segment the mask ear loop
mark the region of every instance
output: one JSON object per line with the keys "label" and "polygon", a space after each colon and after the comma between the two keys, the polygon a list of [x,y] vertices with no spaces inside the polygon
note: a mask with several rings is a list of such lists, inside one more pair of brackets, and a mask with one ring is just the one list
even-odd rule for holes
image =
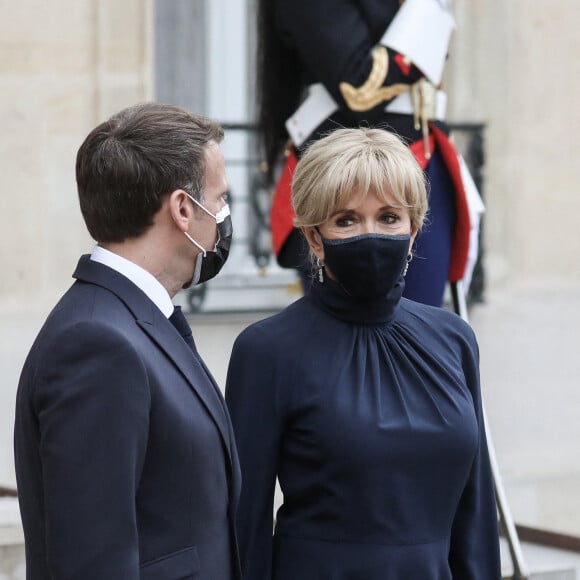
{"label": "mask ear loop", "polygon": [[212,213],[190,194],[186,192],[186,194],[190,199],[193,202],[206,213],[212,217],[217,223],[217,216]]}
{"label": "mask ear loop", "polygon": [[199,249],[203,252],[203,257],[207,256],[206,255],[207,250],[203,248],[200,244],[195,241],[188,232],[183,232],[188,239]]}
{"label": "mask ear loop", "polygon": [[413,258],[413,255],[410,251],[409,254],[407,256],[406,261],[402,275],[405,277],[407,273],[409,266]]}
{"label": "mask ear loop", "polygon": [[[190,194],[186,192],[186,194],[194,204],[195,204],[216,221],[216,223],[220,223],[230,214],[229,207],[227,203],[218,214],[217,216],[212,213]],[[187,238],[199,249],[203,252],[203,257],[206,257],[207,250],[198,243],[186,232],[184,232]],[[218,239],[216,242],[214,249],[221,239],[218,227]],[[217,220],[219,216],[221,219]]]}

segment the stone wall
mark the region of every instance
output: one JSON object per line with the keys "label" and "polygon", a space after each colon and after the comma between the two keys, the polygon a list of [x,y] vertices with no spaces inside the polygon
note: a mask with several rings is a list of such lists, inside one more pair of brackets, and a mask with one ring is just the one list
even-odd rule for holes
{"label": "stone wall", "polygon": [[12,2],[0,21],[0,124],[2,131],[0,142],[1,205],[0,227],[7,239],[13,239],[13,244],[2,244],[0,260],[4,273],[0,288],[0,299],[12,301],[43,296],[47,290],[62,284],[78,254],[78,247],[88,245],[75,199],[74,156],[83,136],[97,123],[122,106],[145,99],[150,93],[151,62],[146,22],[148,15],[141,1],[131,0],[120,3],[112,0],[88,1],[55,0],[51,2]]}
{"label": "stone wall", "polygon": [[468,2],[456,2],[458,24],[450,60],[451,118],[486,121],[487,158],[485,195],[487,204],[486,242],[491,254],[490,268],[493,279],[525,286],[578,286],[580,282],[580,237],[577,233],[580,198],[578,194],[580,142],[576,137],[580,128],[579,98],[580,94],[580,40],[574,24],[580,16],[580,4],[572,0],[556,0],[546,3],[523,0],[472,0]]}
{"label": "stone wall", "polygon": [[580,319],[580,236],[578,232],[580,165],[576,161],[580,154],[580,79],[580,41],[575,24],[580,16],[580,4],[573,0],[556,0],[546,3],[523,0],[474,0],[456,3],[458,22],[450,64],[451,118],[486,122],[486,201],[485,236],[488,283],[486,303],[473,311],[472,320],[480,341],[482,383],[498,458],[516,521],[580,535],[580,510],[576,490],[580,487],[580,430],[578,426],[580,359],[577,355]]}

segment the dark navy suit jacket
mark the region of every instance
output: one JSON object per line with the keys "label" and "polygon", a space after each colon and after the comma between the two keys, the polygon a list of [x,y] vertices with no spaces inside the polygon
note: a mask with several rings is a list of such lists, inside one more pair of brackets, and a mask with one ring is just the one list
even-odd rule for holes
{"label": "dark navy suit jacket", "polygon": [[168,320],[140,289],[119,273],[83,255],[73,276],[77,279],[47,319],[30,352],[21,375],[16,403],[15,454],[19,498],[26,542],[27,580],[227,580],[240,578],[233,519],[240,490],[240,473],[229,418],[216,384],[199,357],[192,352]]}

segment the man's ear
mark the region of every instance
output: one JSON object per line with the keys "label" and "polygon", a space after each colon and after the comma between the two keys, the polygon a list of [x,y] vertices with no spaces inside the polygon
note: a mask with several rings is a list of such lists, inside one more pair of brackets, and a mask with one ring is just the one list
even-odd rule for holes
{"label": "man's ear", "polygon": [[188,231],[194,216],[193,214],[194,210],[185,190],[177,189],[168,195],[168,207],[171,218],[177,227],[183,231]]}
{"label": "man's ear", "polygon": [[322,262],[324,262],[324,248],[321,236],[318,230],[314,227],[306,227],[304,226],[300,228],[306,239],[310,248],[311,252]]}

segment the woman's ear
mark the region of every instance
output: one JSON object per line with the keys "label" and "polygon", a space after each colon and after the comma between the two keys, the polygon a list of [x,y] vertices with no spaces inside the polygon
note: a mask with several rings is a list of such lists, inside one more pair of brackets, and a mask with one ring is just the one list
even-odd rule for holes
{"label": "woman's ear", "polygon": [[311,251],[321,262],[324,262],[324,248],[320,234],[316,227],[306,227],[304,226],[300,228],[307,241]]}

